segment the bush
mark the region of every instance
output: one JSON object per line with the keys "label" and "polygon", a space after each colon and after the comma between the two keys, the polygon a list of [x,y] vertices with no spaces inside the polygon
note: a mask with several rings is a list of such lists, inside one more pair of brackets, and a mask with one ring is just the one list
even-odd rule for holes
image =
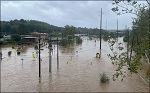
{"label": "bush", "polygon": [[104,41],[108,41],[109,37],[109,35],[104,35],[103,38]]}
{"label": "bush", "polygon": [[100,75],[100,79],[101,83],[105,83],[109,81],[109,79],[105,73],[101,74]]}
{"label": "bush", "polygon": [[18,50],[17,55],[20,55],[20,51],[19,52]]}
{"label": "bush", "polygon": [[81,44],[82,43],[82,39],[80,37],[76,37],[76,42],[77,44]]}
{"label": "bush", "polygon": [[8,53],[8,56],[10,56],[12,52],[10,50]]}
{"label": "bush", "polygon": [[18,34],[13,34],[11,37],[12,40],[17,42],[21,40],[21,36]]}
{"label": "bush", "polygon": [[3,41],[0,41],[0,45],[3,45]]}
{"label": "bush", "polygon": [[37,44],[34,48],[36,51],[38,48]]}

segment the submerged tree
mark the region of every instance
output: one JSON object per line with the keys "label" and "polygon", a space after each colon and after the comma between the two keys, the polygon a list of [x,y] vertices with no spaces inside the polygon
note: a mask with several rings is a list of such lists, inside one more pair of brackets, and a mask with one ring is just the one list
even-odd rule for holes
{"label": "submerged tree", "polygon": [[75,32],[76,30],[74,26],[72,26],[66,25],[64,28],[64,32],[62,34],[63,38],[73,39],[74,37]]}

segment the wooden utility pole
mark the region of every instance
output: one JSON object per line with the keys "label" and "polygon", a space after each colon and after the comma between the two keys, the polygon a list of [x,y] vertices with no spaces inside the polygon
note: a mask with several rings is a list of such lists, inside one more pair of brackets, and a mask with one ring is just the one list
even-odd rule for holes
{"label": "wooden utility pole", "polygon": [[[149,6],[149,28],[148,26],[149,30],[149,52],[148,50],[149,53],[148,58],[149,64],[150,62],[150,3]],[[149,65],[149,69],[150,71],[150,67]],[[150,81],[150,78],[149,76],[149,81]],[[149,87],[149,91],[150,91],[150,87]],[[150,84],[150,82],[149,83],[149,84],[150,85]]]}
{"label": "wooden utility pole", "polygon": [[100,22],[100,54],[101,52],[101,36],[102,24],[102,9],[101,7],[101,11]]}
{"label": "wooden utility pole", "polygon": [[117,20],[117,43],[118,41],[118,18]]}
{"label": "wooden utility pole", "polygon": [[129,66],[129,29],[127,29],[127,41],[128,39],[127,44],[127,56],[128,62],[127,62]]}
{"label": "wooden utility pole", "polygon": [[[149,6],[149,52],[148,50],[149,54],[148,58],[149,60],[149,64],[150,62],[150,3]],[[150,65],[149,68],[150,70]],[[150,79],[150,78],[149,77],[149,79]],[[149,82],[149,84],[150,84],[150,83]]]}
{"label": "wooden utility pole", "polygon": [[49,72],[51,72],[51,67],[52,59],[51,54],[52,46],[51,39],[50,37],[49,44]]}
{"label": "wooden utility pole", "polygon": [[57,69],[59,69],[59,59],[58,56],[59,58],[58,53],[59,53],[58,50],[58,37],[57,39]]}
{"label": "wooden utility pole", "polygon": [[2,53],[1,44],[0,47],[0,63],[2,60]]}
{"label": "wooden utility pole", "polygon": [[107,30],[107,18],[106,20],[106,32]]}
{"label": "wooden utility pole", "polygon": [[39,77],[41,77],[41,64],[40,51],[40,36],[39,38]]}

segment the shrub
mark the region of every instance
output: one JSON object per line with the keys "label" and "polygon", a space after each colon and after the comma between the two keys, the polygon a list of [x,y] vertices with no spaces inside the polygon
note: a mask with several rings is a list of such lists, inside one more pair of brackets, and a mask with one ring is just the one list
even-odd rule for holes
{"label": "shrub", "polygon": [[37,44],[34,48],[36,51],[38,48]]}
{"label": "shrub", "polygon": [[9,51],[8,54],[9,57],[11,55],[11,51]]}
{"label": "shrub", "polygon": [[109,81],[109,79],[105,73],[104,71],[103,74],[100,74],[100,79],[101,83],[105,83]]}
{"label": "shrub", "polygon": [[13,34],[11,37],[12,40],[15,41],[20,41],[21,40],[21,36],[18,34]]}
{"label": "shrub", "polygon": [[20,51],[19,52],[18,50],[17,55],[20,55]]}
{"label": "shrub", "polygon": [[82,43],[82,39],[80,37],[76,37],[76,43],[78,44]]}

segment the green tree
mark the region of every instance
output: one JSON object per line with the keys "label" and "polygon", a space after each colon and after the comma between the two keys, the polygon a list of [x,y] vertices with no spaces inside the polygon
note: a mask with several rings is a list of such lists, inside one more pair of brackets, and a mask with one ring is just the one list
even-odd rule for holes
{"label": "green tree", "polygon": [[20,24],[18,28],[18,34],[22,35],[30,33],[27,31],[27,28],[25,24]]}
{"label": "green tree", "polygon": [[15,34],[11,35],[11,38],[12,40],[17,42],[21,40],[21,38],[19,34]]}
{"label": "green tree", "polygon": [[[125,52],[120,53],[122,54],[117,54],[117,53],[114,48],[115,43],[116,41],[112,39],[109,40],[110,48],[113,53],[113,55],[108,55],[112,61],[113,64],[117,65],[116,73],[113,75],[113,79],[117,78],[120,76],[125,77],[124,74],[125,73],[121,70],[125,67],[124,66],[128,67],[129,70],[133,73],[138,73],[138,71],[140,68],[141,62],[140,64],[140,59],[144,56],[146,56],[147,61],[150,63],[149,61],[150,57],[150,28],[149,30],[150,25],[150,21],[149,17],[150,11],[150,2],[147,0],[147,5],[143,4],[138,4],[137,1],[131,0],[113,0],[113,4],[117,6],[111,9],[119,15],[129,13],[134,14],[138,17],[136,18],[132,18],[134,19],[131,33],[124,38],[128,38],[129,35],[129,38],[129,40],[128,45],[129,43],[131,47],[128,50],[130,49],[130,52],[129,51]],[[117,49],[121,50],[120,51],[124,49],[121,45],[123,44],[119,43],[118,44],[118,48]],[[135,52],[136,53],[132,56],[131,57],[133,49]],[[126,5],[124,6],[122,6],[118,4],[123,3]],[[128,6],[132,6],[132,8],[128,8]],[[129,57],[127,54],[130,53],[130,55]],[[123,39],[126,40],[127,42],[127,39]],[[150,74],[148,73],[147,73],[148,75]]]}
{"label": "green tree", "polygon": [[71,38],[69,39],[74,38],[74,35],[76,31],[75,27],[73,26],[66,25],[64,28],[63,37],[64,38]]}

